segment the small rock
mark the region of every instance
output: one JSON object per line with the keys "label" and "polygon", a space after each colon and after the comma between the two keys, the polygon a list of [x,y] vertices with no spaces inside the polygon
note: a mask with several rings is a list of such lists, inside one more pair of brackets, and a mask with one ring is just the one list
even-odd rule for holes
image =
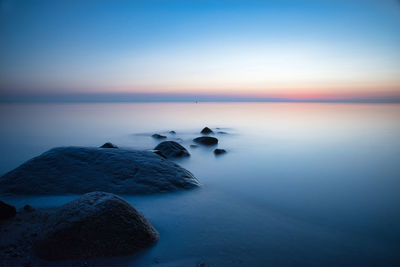
{"label": "small rock", "polygon": [[193,148],[197,148],[198,146],[199,145],[191,144],[190,147]]}
{"label": "small rock", "polygon": [[9,218],[14,217],[16,214],[16,208],[13,206],[6,203],[2,201],[0,201],[0,220],[8,219]]}
{"label": "small rock", "polygon": [[28,205],[25,205],[24,208],[25,211],[31,212],[35,210],[32,206]]}
{"label": "small rock", "polygon": [[113,148],[117,149],[119,147],[109,142],[108,142],[104,144],[99,148]]}
{"label": "small rock", "polygon": [[200,144],[209,146],[216,145],[218,143],[218,139],[213,137],[203,136],[204,137],[200,137],[193,139],[193,141]]}
{"label": "small rock", "polygon": [[183,146],[178,143],[174,141],[164,141],[155,147],[154,149],[157,150],[162,151],[160,152],[168,157],[176,158],[183,157],[188,157],[191,155],[190,154]]}
{"label": "small rock", "polygon": [[169,133],[175,135],[176,133],[176,132],[172,130],[173,131],[169,131]]}
{"label": "small rock", "polygon": [[158,134],[153,134],[152,137],[156,139],[165,139],[166,137],[166,136]]}
{"label": "small rock", "polygon": [[227,153],[226,152],[226,150],[224,149],[215,149],[214,152],[215,155],[219,155]]}
{"label": "small rock", "polygon": [[201,133],[204,134],[212,134],[213,132],[210,128],[206,127],[202,129]]}
{"label": "small rock", "polygon": [[221,131],[216,132],[219,134],[229,134],[227,132]]}
{"label": "small rock", "polygon": [[54,214],[50,215],[45,224],[42,231],[34,243],[34,250],[39,257],[50,260],[84,259],[98,257],[106,257],[128,255],[150,246],[158,240],[159,236],[157,232],[149,222],[133,207],[127,202],[121,198],[113,194],[102,192],[92,192],[84,195],[58,208]]}

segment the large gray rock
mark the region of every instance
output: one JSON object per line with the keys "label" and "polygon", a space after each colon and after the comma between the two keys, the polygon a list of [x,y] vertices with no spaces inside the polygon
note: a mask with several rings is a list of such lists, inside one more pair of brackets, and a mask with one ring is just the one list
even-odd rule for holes
{"label": "large gray rock", "polygon": [[28,161],[0,178],[0,192],[4,192],[20,194],[37,194],[52,195],[71,193],[76,194],[97,191],[105,191],[122,194],[141,194],[165,192],[181,189],[188,189],[198,186],[199,182],[190,172],[176,164],[149,151],[143,151],[119,149],[110,149],[79,147],[62,147],[52,149]]}
{"label": "large gray rock", "polygon": [[158,240],[158,233],[148,221],[134,208],[128,203],[119,197],[113,194],[101,192],[93,192],[84,195],[62,206],[49,216],[42,230],[34,244],[34,250],[39,257],[50,260],[77,259],[100,257],[128,255],[153,244]]}
{"label": "large gray rock", "polygon": [[159,151],[164,155],[169,158],[189,157],[191,155],[190,154],[183,146],[178,143],[174,141],[164,141],[155,147],[154,149]]}

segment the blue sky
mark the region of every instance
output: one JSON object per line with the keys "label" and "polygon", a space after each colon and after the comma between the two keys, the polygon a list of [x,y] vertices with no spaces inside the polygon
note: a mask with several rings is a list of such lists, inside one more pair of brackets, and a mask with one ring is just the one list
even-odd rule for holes
{"label": "blue sky", "polygon": [[172,1],[162,0],[156,1],[46,0],[0,0],[0,88],[2,97],[27,98],[38,96],[89,95],[125,95],[129,94],[170,95],[214,95],[239,98],[290,98],[297,99],[320,98],[397,98],[400,94],[400,2],[393,0],[336,0],[224,1]]}

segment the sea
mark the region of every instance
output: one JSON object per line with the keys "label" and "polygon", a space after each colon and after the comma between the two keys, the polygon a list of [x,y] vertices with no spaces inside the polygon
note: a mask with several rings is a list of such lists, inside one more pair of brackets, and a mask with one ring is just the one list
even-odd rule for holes
{"label": "sea", "polygon": [[[30,159],[54,147],[65,146],[99,146],[109,141],[123,148],[151,150],[161,141],[150,137],[155,133],[166,135],[166,139],[179,142],[190,151],[191,157],[174,161],[194,174],[202,184],[198,189],[144,196],[122,196],[149,220],[161,235],[157,245],[131,256],[99,259],[87,262],[95,265],[120,266],[400,266],[400,104],[350,103],[204,102],[167,103],[0,103],[0,176]],[[51,196],[8,196],[0,198],[20,208],[27,204],[37,208],[56,207],[74,199],[77,195]],[[217,156],[212,152],[216,147],[190,147],[193,138],[200,136],[200,130],[207,125],[219,140],[217,147],[227,150],[226,154]],[[36,260],[39,265],[52,264]]]}

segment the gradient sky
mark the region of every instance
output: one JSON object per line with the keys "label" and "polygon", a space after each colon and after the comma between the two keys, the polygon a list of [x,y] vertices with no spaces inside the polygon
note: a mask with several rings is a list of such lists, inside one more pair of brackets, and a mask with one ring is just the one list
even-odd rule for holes
{"label": "gradient sky", "polygon": [[145,0],[141,1],[97,0],[0,0],[0,94],[2,98],[34,98],[38,96],[61,96],[130,95],[183,96],[216,96],[252,98],[319,99],[400,99],[400,2],[396,0],[322,0],[228,1],[207,0],[189,1]]}

